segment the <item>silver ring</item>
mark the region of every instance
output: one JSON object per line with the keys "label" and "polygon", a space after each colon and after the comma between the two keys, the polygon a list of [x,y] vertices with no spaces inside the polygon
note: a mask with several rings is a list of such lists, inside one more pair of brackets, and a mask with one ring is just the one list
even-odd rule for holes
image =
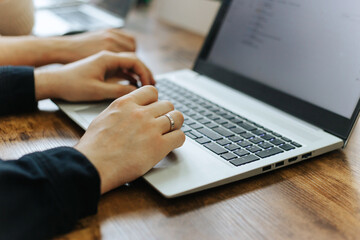
{"label": "silver ring", "polygon": [[175,126],[175,122],[171,115],[168,113],[163,116],[165,116],[169,119],[170,123],[170,131],[172,131],[173,130]]}

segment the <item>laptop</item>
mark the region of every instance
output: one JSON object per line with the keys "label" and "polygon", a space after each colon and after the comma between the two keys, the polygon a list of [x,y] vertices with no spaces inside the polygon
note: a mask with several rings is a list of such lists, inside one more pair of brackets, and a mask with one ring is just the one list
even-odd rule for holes
{"label": "laptop", "polygon": [[[124,20],[132,4],[132,0],[104,0],[95,4],[88,0],[34,0],[35,12],[35,24],[33,30],[34,35],[43,37],[73,34],[88,31],[110,28],[120,28],[124,26],[125,22]],[[111,8],[113,12],[106,10]]]}
{"label": "laptop", "polygon": [[[360,70],[359,66],[360,52],[360,33],[358,29],[359,19],[354,10],[360,9],[360,1],[350,0],[347,5],[337,1],[318,0],[310,1],[224,0],[192,71],[187,69],[156,76],[160,99],[172,100],[176,108],[184,113],[185,122],[182,128],[187,137],[183,146],[173,151],[143,177],[150,184],[164,196],[168,198],[176,197],[214,187],[278,169],[345,147],[358,118],[360,107]],[[59,107],[84,129],[106,107],[108,103],[80,104],[58,103]]]}

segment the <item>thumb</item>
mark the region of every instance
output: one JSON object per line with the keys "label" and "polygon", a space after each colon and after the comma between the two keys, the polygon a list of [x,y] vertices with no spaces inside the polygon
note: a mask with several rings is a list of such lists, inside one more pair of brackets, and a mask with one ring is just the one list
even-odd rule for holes
{"label": "thumb", "polygon": [[124,85],[116,83],[102,82],[98,82],[98,90],[104,99],[115,99],[127,94],[137,89],[135,86],[131,85]]}

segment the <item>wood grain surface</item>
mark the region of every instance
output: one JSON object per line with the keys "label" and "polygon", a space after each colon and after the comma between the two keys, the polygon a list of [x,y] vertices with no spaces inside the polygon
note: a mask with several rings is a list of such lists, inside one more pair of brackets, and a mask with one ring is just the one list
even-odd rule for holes
{"label": "wood grain surface", "polygon": [[[73,231],[55,239],[221,239],[360,239],[360,127],[358,126],[345,150],[335,151],[289,167],[241,181],[175,199],[165,199],[145,182],[142,178],[102,196],[99,205],[98,214],[81,220]],[[78,141],[84,132],[47,100],[41,103],[41,111],[34,113],[0,118],[0,157],[9,159],[18,157],[26,153],[63,145],[70,146]],[[178,69],[191,67],[204,38],[177,28],[157,20],[151,11],[140,9],[131,13],[127,26],[128,31],[138,38],[138,54],[156,74]]]}

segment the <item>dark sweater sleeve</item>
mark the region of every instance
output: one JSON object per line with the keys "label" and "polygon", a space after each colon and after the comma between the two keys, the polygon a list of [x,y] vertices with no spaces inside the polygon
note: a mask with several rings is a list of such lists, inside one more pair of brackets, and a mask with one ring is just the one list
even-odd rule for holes
{"label": "dark sweater sleeve", "polygon": [[72,148],[66,147],[61,147],[42,152],[38,152],[26,155],[18,160],[11,161],[4,161],[0,160],[0,239],[47,239],[58,234],[64,233],[72,229],[78,219],[96,213],[100,194],[100,179],[97,171],[84,155]]}
{"label": "dark sweater sleeve", "polygon": [[7,66],[5,67],[0,67],[0,115],[8,114],[13,113],[20,113],[35,110],[37,106],[37,103],[35,99],[34,71],[33,67],[13,67]]}

